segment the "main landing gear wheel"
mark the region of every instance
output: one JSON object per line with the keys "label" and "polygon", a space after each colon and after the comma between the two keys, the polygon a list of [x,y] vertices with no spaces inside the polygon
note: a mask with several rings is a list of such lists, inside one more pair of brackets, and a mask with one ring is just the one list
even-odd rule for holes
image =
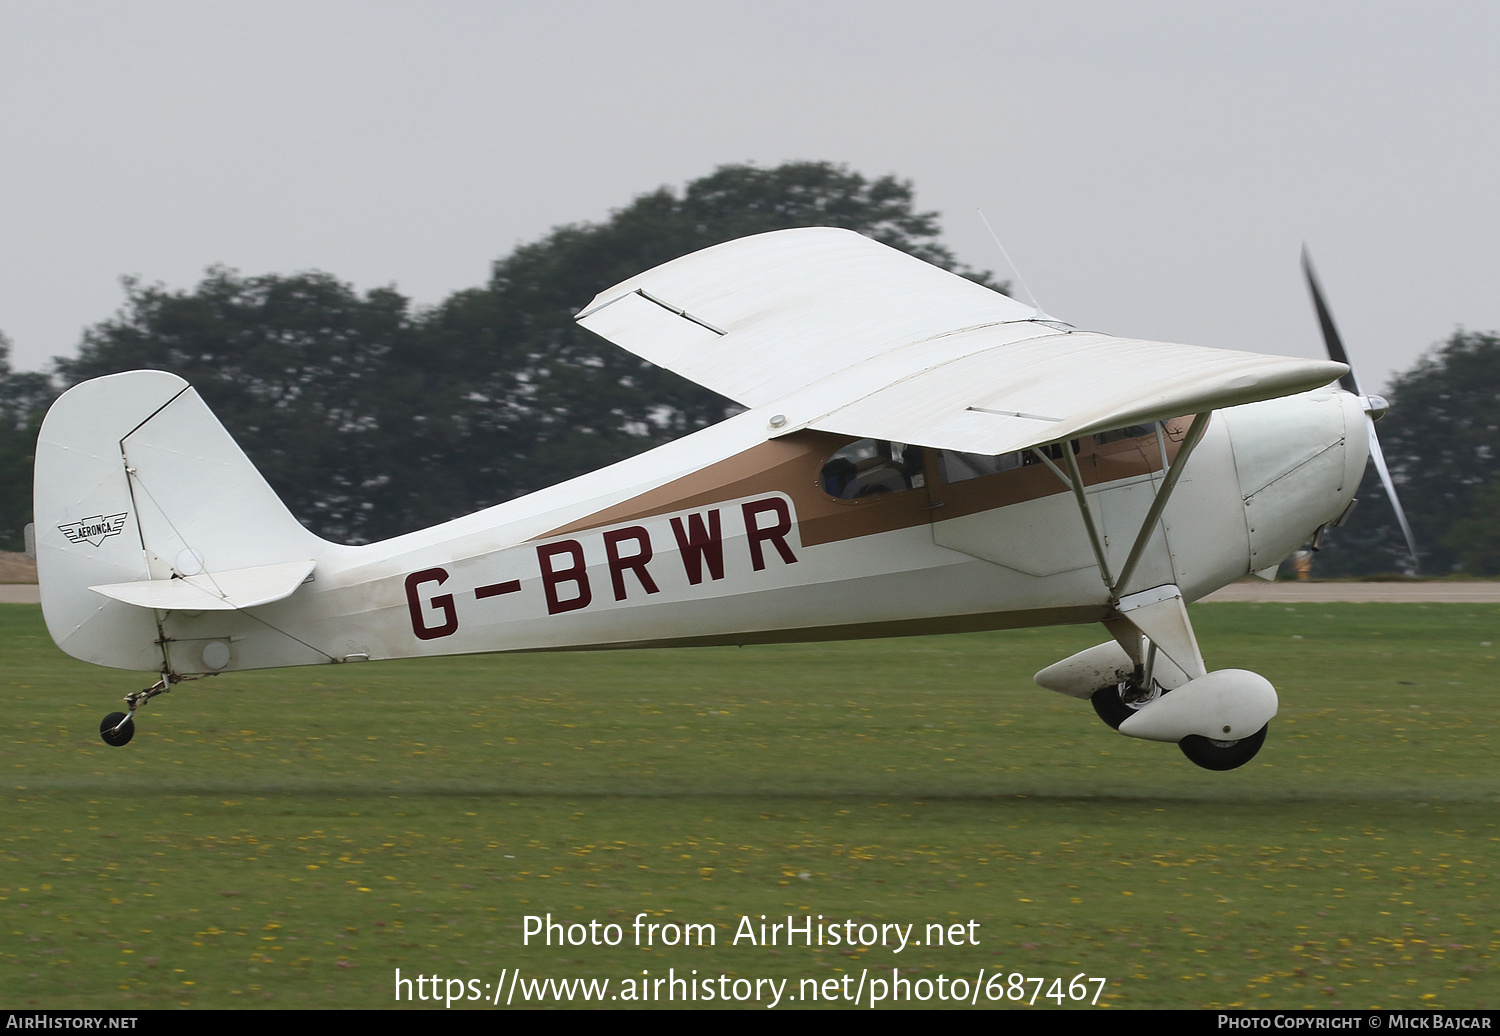
{"label": "main landing gear wheel", "polygon": [[1121,724],[1138,710],[1156,699],[1163,693],[1159,685],[1153,681],[1151,692],[1147,692],[1133,682],[1127,681],[1099,689],[1091,696],[1090,701],[1098,717],[1113,729],[1118,730]]}
{"label": "main landing gear wheel", "polygon": [[100,736],[106,744],[116,747],[124,746],[132,740],[135,731],[133,720],[127,717],[127,713],[119,712],[113,712],[104,717],[100,724]]}
{"label": "main landing gear wheel", "polygon": [[1185,756],[1198,766],[1215,771],[1228,771],[1248,763],[1258,752],[1264,743],[1268,728],[1268,724],[1252,735],[1236,741],[1225,741],[1212,739],[1199,735],[1188,735],[1179,742],[1179,746]]}

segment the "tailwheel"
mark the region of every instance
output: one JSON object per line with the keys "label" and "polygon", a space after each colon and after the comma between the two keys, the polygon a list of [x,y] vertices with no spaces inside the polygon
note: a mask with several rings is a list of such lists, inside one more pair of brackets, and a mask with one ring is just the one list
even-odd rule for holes
{"label": "tailwheel", "polygon": [[1258,752],[1264,743],[1268,728],[1268,724],[1252,735],[1235,741],[1227,741],[1212,739],[1199,735],[1189,735],[1182,738],[1178,745],[1185,756],[1198,766],[1215,771],[1228,771],[1248,763]]}
{"label": "tailwheel", "polygon": [[130,742],[135,732],[133,720],[126,712],[113,712],[104,717],[100,724],[100,735],[103,741],[110,746],[117,747],[123,746]]}
{"label": "tailwheel", "polygon": [[124,699],[129,708],[129,713],[114,712],[107,715],[100,723],[100,735],[106,744],[115,747],[123,746],[130,742],[135,732],[133,718],[135,711],[153,698],[170,690],[173,684],[198,677],[183,678],[167,670],[157,682],[147,689],[126,695]]}

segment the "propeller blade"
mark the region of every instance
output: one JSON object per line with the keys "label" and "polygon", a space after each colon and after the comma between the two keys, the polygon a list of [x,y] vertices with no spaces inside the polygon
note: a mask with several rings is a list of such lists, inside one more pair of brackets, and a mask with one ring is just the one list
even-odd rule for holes
{"label": "propeller blade", "polygon": [[1339,379],[1339,384],[1345,389],[1357,395],[1361,394],[1346,352],[1325,300],[1311,261],[1309,251],[1304,243],[1301,259],[1303,270],[1311,294],[1321,329],[1327,354],[1331,360],[1350,366],[1350,371]]}
{"label": "propeller blade", "polygon": [[[1326,350],[1331,360],[1349,365],[1350,371],[1338,380],[1342,388],[1358,396],[1362,396],[1345,348],[1327,305],[1307,248],[1304,243],[1301,258],[1304,273],[1320,325]],[[1370,397],[1364,401],[1367,408],[1367,424],[1369,443],[1369,455],[1375,465],[1402,531],[1412,559],[1414,572],[1419,570],[1419,561],[1414,536],[1399,499],[1379,442],[1374,423],[1376,417],[1383,415],[1384,409],[1373,415],[1368,409],[1372,405],[1384,407],[1384,401],[1377,397]]]}
{"label": "propeller blade", "polygon": [[1403,533],[1411,555],[1415,572],[1419,570],[1417,549],[1412,531],[1399,500],[1375,430],[1374,422],[1367,422],[1369,437],[1369,455],[1374,462]]}

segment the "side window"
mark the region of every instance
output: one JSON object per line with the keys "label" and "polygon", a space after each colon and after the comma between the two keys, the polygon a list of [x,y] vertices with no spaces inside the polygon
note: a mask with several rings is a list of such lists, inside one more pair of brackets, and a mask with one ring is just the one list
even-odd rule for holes
{"label": "side window", "polygon": [[[952,484],[995,474],[1040,463],[1035,450],[1027,450],[999,455],[975,454],[944,450],[939,452],[939,466],[945,483]],[[1063,459],[1063,444],[1057,443],[1039,448],[1041,452],[1054,461]],[[1069,440],[1075,455],[1080,452],[1079,440]]]}
{"label": "side window", "polygon": [[1098,433],[1093,436],[1095,443],[1100,446],[1124,440],[1155,435],[1155,426],[1151,424],[1142,424]]}
{"label": "side window", "polygon": [[836,452],[822,467],[820,477],[821,486],[826,493],[838,499],[851,499],[924,487],[923,448],[883,440],[863,439],[850,444]]}
{"label": "side window", "polygon": [[1024,454],[1019,452],[993,456],[942,450],[939,455],[941,472],[945,483],[950,484],[990,475],[1023,466],[1025,462]]}

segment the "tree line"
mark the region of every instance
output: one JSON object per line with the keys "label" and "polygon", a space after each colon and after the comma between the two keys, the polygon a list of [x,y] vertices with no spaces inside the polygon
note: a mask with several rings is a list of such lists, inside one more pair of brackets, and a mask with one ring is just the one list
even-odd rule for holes
{"label": "tree line", "polygon": [[[343,542],[369,542],[444,521],[609,464],[723,419],[737,409],[729,400],[638,358],[577,327],[572,315],[601,289],[672,258],[748,234],[808,225],[849,228],[998,289],[989,274],[964,267],[941,242],[937,213],[916,211],[912,184],[892,176],[871,179],[832,163],[798,162],[770,168],[731,164],[685,186],[643,194],[603,222],[565,225],[495,261],[487,284],[456,292],[431,309],[418,309],[392,287],[360,292],[326,272],[250,276],[215,266],[189,291],[127,279],[119,314],[86,330],[75,357],[57,358],[47,373],[16,372],[0,336],[0,549],[18,549],[31,509],[31,456],[41,415],[60,391],[88,378],[140,368],[166,369],[190,381],[301,521],[320,536]],[[1388,389],[1392,410],[1378,428],[1429,572],[1500,573],[1500,337],[1459,331]],[[1401,570],[1405,548],[1378,481],[1368,472],[1350,525],[1331,534],[1316,569],[1321,575]]]}
{"label": "tree line", "polygon": [[[1418,547],[1422,575],[1463,574],[1500,576],[1500,335],[1458,329],[1384,390],[1391,409],[1375,427]],[[1369,464],[1356,496],[1359,502],[1346,527],[1332,530],[1313,567],[1319,575],[1356,575],[1407,572],[1411,569],[1410,554],[1374,465]]]}
{"label": "tree line", "polygon": [[916,211],[912,183],[889,176],[871,179],[829,162],[795,162],[772,168],[730,164],[676,191],[665,187],[641,196],[603,222],[564,226],[494,262],[488,284],[458,292],[422,311],[391,287],[361,293],[326,272],[248,276],[216,266],[190,291],[125,279],[125,302],[117,316],[86,329],[76,357],[57,358],[47,375],[11,372],[6,342],[0,344],[0,548],[17,549],[30,512],[30,460],[41,415],[58,392],[89,378],[140,368],[168,370],[190,381],[302,523],[323,537],[344,542],[369,542],[424,527],[510,499],[638,453],[719,420],[739,409],[725,398],[619,349],[575,325],[573,315],[601,289],[676,257],[749,234],[794,227],[835,226],[853,230],[991,286],[987,275],[964,267],[941,242],[937,213]]}

